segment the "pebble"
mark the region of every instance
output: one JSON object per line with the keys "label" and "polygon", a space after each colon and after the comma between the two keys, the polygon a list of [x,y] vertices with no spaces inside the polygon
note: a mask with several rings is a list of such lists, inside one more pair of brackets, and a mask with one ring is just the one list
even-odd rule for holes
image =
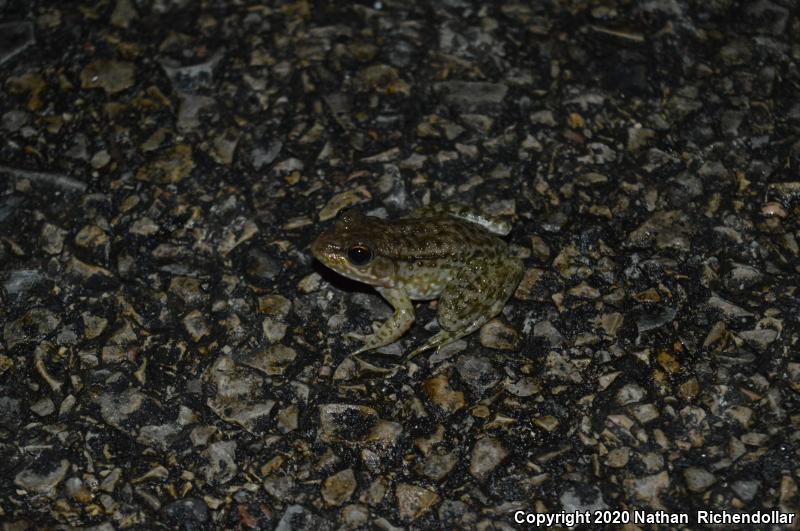
{"label": "pebble", "polygon": [[716,295],[712,295],[707,302],[708,306],[719,311],[722,316],[728,320],[750,317],[754,314]]}
{"label": "pebble", "polygon": [[291,405],[279,411],[276,416],[276,421],[278,429],[283,433],[287,433],[296,430],[299,425],[299,409],[296,405]]}
{"label": "pebble", "polygon": [[22,401],[8,396],[0,396],[0,426],[12,431],[18,428],[21,423],[23,418],[21,414],[22,410]]}
{"label": "pebble", "polygon": [[565,512],[574,513],[578,512],[583,513],[587,512],[591,513],[608,509],[608,506],[603,499],[602,494],[597,488],[590,488],[583,491],[578,491],[575,489],[569,489],[564,492],[560,498],[562,508]]}
{"label": "pebble", "polygon": [[424,381],[422,386],[425,393],[429,400],[443,410],[449,413],[454,413],[463,408],[465,404],[464,393],[460,391],[456,391],[451,388],[448,377],[444,374],[440,374]]}
{"label": "pebble", "polygon": [[287,507],[274,530],[277,531],[293,531],[297,529],[312,529],[322,531],[331,531],[336,528],[332,523],[318,516],[302,506],[294,504]]}
{"label": "pebble", "polygon": [[524,273],[522,279],[515,292],[514,297],[521,300],[535,300],[536,290],[544,276],[544,270],[537,268],[528,268]]}
{"label": "pebble", "polygon": [[60,318],[48,309],[44,308],[32,308],[17,319],[13,321],[7,321],[4,327],[3,334],[7,349],[12,350],[18,345],[41,341],[56,329],[61,322]]}
{"label": "pebble", "polygon": [[282,375],[297,357],[297,353],[293,348],[280,344],[275,344],[268,347],[256,349],[237,359],[237,362],[254,368],[269,376],[273,376]]}
{"label": "pebble", "polygon": [[262,322],[262,330],[265,338],[271,343],[275,343],[283,340],[286,334],[288,327],[285,323],[281,322],[270,317],[265,317]]}
{"label": "pebble", "polygon": [[463,112],[485,111],[497,106],[502,103],[508,90],[507,86],[499,83],[454,81],[442,81],[434,84],[434,91],[440,95],[446,103]]}
{"label": "pebble", "polygon": [[363,186],[334,195],[322,209],[319,213],[319,221],[326,221],[334,218],[342,211],[355,205],[369,201],[372,197],[368,190]]}
{"label": "pebble", "polygon": [[7,278],[2,283],[2,287],[9,299],[20,302],[24,299],[31,300],[33,292],[47,284],[47,278],[44,273],[38,270],[16,270],[8,272]]}
{"label": "pebble", "polygon": [[208,397],[207,404],[211,410],[225,421],[235,423],[251,433],[258,434],[265,432],[270,423],[270,414],[275,404],[274,400],[270,398],[265,388],[263,378],[251,369],[240,367],[228,356],[220,356],[206,371],[203,378],[215,392]]}
{"label": "pebble", "polygon": [[259,249],[251,249],[247,255],[247,267],[246,272],[251,278],[265,284],[274,279],[283,270],[280,262]]}
{"label": "pebble", "polygon": [[626,446],[621,448],[616,448],[610,451],[606,457],[605,462],[606,465],[613,468],[621,468],[626,466],[629,461],[630,457],[630,450]]}
{"label": "pebble", "polygon": [[40,235],[40,240],[43,251],[51,255],[56,255],[61,253],[63,249],[63,243],[66,231],[50,223],[45,223],[42,227]]}
{"label": "pebble", "polygon": [[328,477],[323,481],[321,494],[326,503],[331,506],[340,506],[349,500],[357,488],[357,484],[353,470],[349,468]]}
{"label": "pebble", "polygon": [[35,466],[21,470],[14,478],[14,485],[22,489],[48,495],[52,495],[55,488],[65,479],[71,463],[65,459],[57,460],[49,460],[41,456]]}
{"label": "pebble", "polygon": [[194,497],[187,497],[175,501],[164,506],[161,510],[174,525],[186,528],[191,528],[196,524],[205,524],[209,519],[209,513],[207,504],[201,499]]}
{"label": "pebble", "polygon": [[516,330],[498,319],[492,319],[481,327],[479,335],[481,345],[485,347],[500,350],[515,351],[519,349],[522,339]]}
{"label": "pebble", "polygon": [[145,182],[153,182],[161,184],[175,184],[180,182],[191,173],[195,165],[193,158],[192,148],[184,144],[178,144],[172,148],[162,152],[148,163],[140,166],[136,174],[136,179]]}
{"label": "pebble", "polygon": [[101,169],[107,166],[111,161],[111,157],[109,153],[105,150],[100,150],[93,155],[90,160],[90,163],[93,168],[97,170]]}
{"label": "pebble", "polygon": [[471,390],[479,396],[496,385],[500,380],[490,361],[486,358],[481,356],[470,354],[464,354],[459,356],[456,362],[456,368],[461,379]]}
{"label": "pebble", "polygon": [[652,475],[627,479],[624,482],[626,489],[631,497],[644,503],[651,507],[660,507],[664,505],[659,496],[670,486],[670,479],[669,474],[665,471]]}
{"label": "pebble", "polygon": [[537,394],[541,391],[541,386],[539,381],[530,377],[523,377],[513,383],[508,383],[505,385],[505,389],[514,396],[522,397],[522,398],[531,396]]}
{"label": "pebble", "polygon": [[341,522],[349,528],[356,529],[366,525],[369,520],[370,514],[369,510],[366,506],[359,504],[352,504],[344,507],[341,512]]}
{"label": "pebble", "polygon": [[778,339],[779,333],[778,331],[764,328],[765,329],[760,329],[748,330],[740,332],[739,336],[747,342],[751,346],[761,352],[765,351],[774,341]]}
{"label": "pebble", "polygon": [[131,23],[136,19],[138,15],[132,3],[132,0],[117,0],[110,19],[111,24],[117,27],[125,29],[129,27]]}
{"label": "pebble", "polygon": [[346,404],[325,404],[319,406],[321,437],[327,442],[350,441],[357,441],[365,438],[369,430],[377,424],[379,419],[376,410],[365,406]]}
{"label": "pebble", "polygon": [[533,418],[533,423],[540,428],[547,432],[552,432],[557,429],[560,423],[559,423],[558,419],[550,415],[546,415],[542,416],[538,416]]}
{"label": "pebble", "polygon": [[540,321],[535,324],[533,328],[533,337],[543,339],[551,346],[556,347],[564,345],[565,339],[550,321],[546,320],[544,321]]}
{"label": "pebble", "polygon": [[411,484],[403,483],[399,483],[396,488],[396,493],[398,512],[400,517],[403,521],[410,522],[417,519],[432,509],[435,505],[439,503],[440,498],[437,493],[429,489]]}
{"label": "pebble", "polygon": [[311,273],[302,279],[298,284],[298,289],[301,293],[306,294],[311,293],[319,289],[322,280],[321,276],[317,273]]}
{"label": "pebble", "polygon": [[733,483],[731,487],[738,497],[747,502],[752,501],[759,490],[761,485],[760,481],[756,480],[741,480]]}
{"label": "pebble", "polygon": [[89,503],[92,500],[93,496],[91,492],[84,482],[80,478],[74,477],[69,477],[64,483],[64,492],[66,496],[80,503],[85,504]]}
{"label": "pebble", "polygon": [[476,442],[472,449],[469,470],[470,474],[480,480],[483,480],[497,468],[508,456],[508,451],[499,439],[492,437],[483,437]]}
{"label": "pebble", "polygon": [[716,482],[715,476],[703,468],[697,467],[689,467],[682,472],[688,488],[692,492],[703,492],[705,491]]}
{"label": "pebble", "polygon": [[111,289],[118,283],[113,273],[106,268],[82,261],[72,256],[67,263],[65,269],[66,274],[76,280],[83,283],[83,287],[101,291]]}
{"label": "pebble", "polygon": [[261,171],[266,166],[272,163],[279,155],[283,147],[283,142],[279,140],[276,140],[269,143],[268,147],[255,147],[250,154],[250,162],[257,171]]}
{"label": "pebble", "polygon": [[109,238],[105,231],[94,225],[85,225],[78,233],[75,237],[75,243],[77,246],[89,249],[93,248],[104,247],[109,243]]}
{"label": "pebble", "polygon": [[422,462],[417,465],[416,470],[419,473],[434,481],[441,481],[450,474],[458,462],[458,455],[454,452],[439,454],[429,454]]}
{"label": "pebble", "polygon": [[557,124],[552,111],[548,110],[541,110],[535,112],[530,115],[529,119],[531,123],[538,125],[542,125],[550,127],[555,127]]}
{"label": "pebble", "polygon": [[55,405],[53,401],[48,396],[37,401],[30,406],[31,410],[37,415],[41,417],[47,416],[51,414],[55,411]]}
{"label": "pebble", "polygon": [[639,402],[645,398],[647,394],[645,390],[640,386],[636,384],[627,384],[618,391],[616,395],[616,403],[622,406],[634,403]]}
{"label": "pebble", "polygon": [[135,68],[133,64],[129,62],[104,59],[100,59],[88,64],[80,73],[81,87],[85,89],[100,88],[104,90],[109,96],[125,90],[133,85],[135,77]]}
{"label": "pebble", "polygon": [[279,500],[284,501],[291,500],[292,497],[296,490],[295,480],[290,476],[284,475],[279,477],[267,477],[264,481],[263,485],[266,492],[271,496]]}
{"label": "pebble", "polygon": [[209,463],[203,470],[206,481],[217,485],[227,483],[236,476],[238,469],[235,458],[237,443],[236,441],[221,441],[210,444],[203,453]]}
{"label": "pebble", "polygon": [[186,305],[190,307],[197,306],[204,302],[207,298],[202,290],[200,280],[195,278],[180,276],[175,276],[170,279],[168,291],[176,296]]}
{"label": "pebble", "polygon": [[199,342],[205,337],[211,335],[211,329],[207,321],[206,321],[204,313],[198,310],[193,310],[186,315],[182,320],[184,328],[194,342]]}
{"label": "pebble", "polygon": [[148,217],[143,217],[132,223],[129,229],[129,232],[134,235],[146,237],[156,234],[160,229],[159,225],[154,222],[153,220]]}
{"label": "pebble", "polygon": [[16,109],[7,112],[0,116],[0,127],[11,133],[17,133],[23,126],[27,124],[30,118],[29,113],[20,109]]}

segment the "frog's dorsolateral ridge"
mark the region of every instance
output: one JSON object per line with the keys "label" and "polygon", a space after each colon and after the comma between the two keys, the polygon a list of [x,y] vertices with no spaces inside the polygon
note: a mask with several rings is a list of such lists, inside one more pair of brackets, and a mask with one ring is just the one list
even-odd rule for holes
{"label": "frog's dorsolateral ridge", "polygon": [[322,233],[311,246],[312,254],[326,266],[347,277],[372,285],[394,308],[393,315],[368,335],[348,334],[364,342],[355,354],[392,343],[405,333],[414,322],[414,311],[411,301],[439,299],[437,319],[442,329],[413,352],[409,357],[428,349],[437,348],[470,334],[500,312],[521,279],[523,268],[521,260],[509,255],[508,246],[495,234],[506,235],[510,229],[508,225],[461,206],[437,205],[418,210],[407,217],[392,221],[366,216],[355,210],[349,210],[341,214],[334,227]]}

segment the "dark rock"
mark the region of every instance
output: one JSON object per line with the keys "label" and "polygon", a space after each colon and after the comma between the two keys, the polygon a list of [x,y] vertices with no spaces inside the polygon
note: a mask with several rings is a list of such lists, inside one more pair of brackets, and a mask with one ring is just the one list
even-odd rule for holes
{"label": "dark rock", "polygon": [[482,396],[485,391],[493,387],[499,382],[499,378],[490,361],[485,357],[469,354],[464,354],[459,357],[456,363],[456,367],[461,380],[469,386],[478,396]]}
{"label": "dark rock", "polygon": [[281,272],[281,264],[276,260],[262,251],[257,249],[251,249],[247,255],[247,273],[253,280],[264,283],[271,280]]}
{"label": "dark rock", "polygon": [[22,411],[22,404],[21,400],[7,396],[2,396],[0,399],[0,425],[11,431],[15,431],[20,425],[23,420]]}
{"label": "dark rock", "polygon": [[447,104],[451,105],[463,112],[473,112],[490,109],[501,104],[506,95],[508,89],[506,85],[496,83],[457,81],[438,82],[433,87]]}
{"label": "dark rock", "polygon": [[49,454],[43,454],[38,461],[27,468],[19,472],[14,479],[14,485],[22,489],[28,490],[43,494],[53,495],[55,489],[59,483],[65,479],[70,466],[70,462],[64,459],[52,459],[53,456]]}
{"label": "dark rock", "polygon": [[162,510],[165,515],[173,525],[182,527],[188,531],[203,529],[202,524],[206,523],[209,519],[208,508],[206,504],[203,500],[196,498],[188,497],[173,502],[163,507]]}
{"label": "dark rock", "polygon": [[296,529],[316,529],[322,531],[329,531],[335,528],[334,524],[322,518],[311,512],[304,507],[299,505],[291,505],[286,509],[276,527],[276,531],[292,531]]}

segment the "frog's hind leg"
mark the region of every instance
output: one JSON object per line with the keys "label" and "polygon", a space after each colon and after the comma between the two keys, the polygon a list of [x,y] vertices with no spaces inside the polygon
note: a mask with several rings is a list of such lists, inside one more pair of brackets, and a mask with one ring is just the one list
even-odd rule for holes
{"label": "frog's hind leg", "polygon": [[511,229],[511,225],[507,222],[496,218],[491,217],[473,208],[464,205],[445,203],[434,203],[430,205],[413,210],[409,217],[419,217],[450,216],[471,223],[477,224],[489,232],[499,235],[504,236],[508,235]]}
{"label": "frog's hind leg", "polygon": [[409,358],[429,349],[438,348],[472,333],[493,317],[499,314],[521,279],[523,270],[521,261],[515,257],[501,257],[478,259],[465,266],[444,290],[439,300],[437,319],[442,329],[408,356]]}

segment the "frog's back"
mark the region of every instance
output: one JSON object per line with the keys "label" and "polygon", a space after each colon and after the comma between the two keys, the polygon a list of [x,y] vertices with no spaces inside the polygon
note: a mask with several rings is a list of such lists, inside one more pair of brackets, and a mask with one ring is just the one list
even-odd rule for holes
{"label": "frog's back", "polygon": [[490,256],[505,252],[506,246],[505,242],[492,234],[479,225],[444,214],[437,214],[425,217],[412,217],[390,222],[383,222],[379,229],[381,234],[378,252],[394,260],[408,262],[438,260],[445,260],[462,263],[474,257],[483,255]]}

